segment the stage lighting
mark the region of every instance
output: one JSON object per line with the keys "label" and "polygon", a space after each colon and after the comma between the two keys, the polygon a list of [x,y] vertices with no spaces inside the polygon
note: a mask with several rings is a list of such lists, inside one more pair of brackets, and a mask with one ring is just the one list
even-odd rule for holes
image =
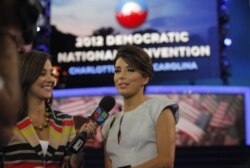
{"label": "stage lighting", "polygon": [[36,29],[37,33],[36,36],[36,40],[35,40],[33,45],[35,50],[36,48],[37,50],[49,52],[49,47],[50,29],[50,1],[48,0],[41,0],[42,9],[42,13],[41,17],[40,15],[37,23],[37,27]]}
{"label": "stage lighting", "polygon": [[36,31],[39,32],[40,31],[40,27],[38,26],[37,25]]}
{"label": "stage lighting", "polygon": [[227,57],[227,53],[226,51],[231,44],[232,44],[232,40],[229,37],[229,23],[230,19],[228,6],[229,0],[220,0],[219,13],[219,25],[220,41],[220,50],[221,54],[220,58],[221,72],[221,77],[223,84],[227,85],[229,84],[228,79],[229,76],[231,76],[231,67],[232,67],[231,63]]}
{"label": "stage lighting", "polygon": [[230,38],[226,38],[224,39],[224,43],[226,46],[230,46],[232,44],[232,40]]}

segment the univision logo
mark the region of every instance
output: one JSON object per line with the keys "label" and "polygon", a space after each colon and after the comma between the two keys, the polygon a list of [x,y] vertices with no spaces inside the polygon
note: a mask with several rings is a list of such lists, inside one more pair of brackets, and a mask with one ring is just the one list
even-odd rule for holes
{"label": "univision logo", "polygon": [[126,28],[134,28],[138,27],[144,23],[147,17],[148,13],[148,9],[146,3],[143,1],[145,0],[122,0],[117,4],[116,9],[116,18],[120,25]]}

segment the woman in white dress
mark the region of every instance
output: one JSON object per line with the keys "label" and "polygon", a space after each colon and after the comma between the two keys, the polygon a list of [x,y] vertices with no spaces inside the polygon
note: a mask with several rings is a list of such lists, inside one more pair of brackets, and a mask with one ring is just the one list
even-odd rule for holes
{"label": "woman in white dress", "polygon": [[168,167],[171,168],[174,166],[175,150],[175,126],[178,120],[178,105],[170,101],[166,98],[151,98],[144,94],[145,87],[148,83],[153,74],[153,69],[151,60],[148,54],[141,48],[131,45],[127,45],[119,48],[114,62],[115,64],[114,83],[119,94],[123,97],[124,105],[123,110],[109,118],[105,123],[102,131],[103,133],[105,148],[105,167],[108,168],[129,167],[140,168],[164,168]]}

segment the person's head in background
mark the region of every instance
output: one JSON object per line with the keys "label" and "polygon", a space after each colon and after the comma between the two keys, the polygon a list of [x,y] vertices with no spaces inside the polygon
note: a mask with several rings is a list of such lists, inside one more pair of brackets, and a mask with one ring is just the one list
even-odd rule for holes
{"label": "person's head in background", "polygon": [[25,47],[30,46],[32,43],[36,33],[36,25],[39,15],[41,14],[42,8],[39,0],[0,0],[0,33],[9,35],[12,38],[16,45],[18,51],[25,50]]}
{"label": "person's head in background", "polygon": [[17,46],[18,47],[23,44],[22,32],[21,19],[20,21],[18,14],[17,16],[17,12],[13,12],[17,10],[17,4],[16,0],[0,0],[0,33],[10,35]]}
{"label": "person's head in background", "polygon": [[55,84],[55,79],[52,65],[51,60],[51,56],[45,52],[33,50],[33,51],[22,54],[19,58],[19,64],[20,80],[21,84],[22,100],[22,107],[20,112],[20,116],[21,118],[25,116],[27,116],[28,106],[29,101],[33,99],[34,100],[43,102],[46,107],[50,106],[52,102],[52,94],[53,88]]}
{"label": "person's head in background", "polygon": [[147,52],[142,49],[142,48],[132,45],[124,45],[126,46],[121,46],[118,50],[116,56],[114,60],[115,67],[114,82],[117,89],[119,93],[120,94],[125,98],[129,98],[135,95],[143,95],[144,93],[145,86],[146,86],[153,75],[153,68],[151,59]]}

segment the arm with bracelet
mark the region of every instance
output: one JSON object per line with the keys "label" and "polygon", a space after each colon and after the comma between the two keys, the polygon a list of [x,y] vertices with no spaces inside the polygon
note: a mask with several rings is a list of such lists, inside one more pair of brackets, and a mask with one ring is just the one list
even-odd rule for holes
{"label": "arm with bracelet", "polygon": [[113,108],[115,104],[115,100],[113,97],[109,96],[105,96],[100,102],[98,107],[96,108],[89,118],[89,122],[84,124],[80,129],[79,133],[71,142],[68,146],[68,149],[71,154],[72,152],[70,163],[75,164],[76,167],[80,162],[79,156],[81,157],[83,154],[83,149],[87,139],[95,135],[96,130],[98,126],[99,125],[100,125],[108,118],[109,114],[108,112]]}
{"label": "arm with bracelet", "polygon": [[80,133],[75,137],[69,146],[69,150],[71,154],[70,159],[70,167],[74,168],[83,167],[84,167],[84,145],[87,140],[88,139],[94,136],[98,125],[94,122],[90,120],[89,122],[84,124],[80,129]]}

